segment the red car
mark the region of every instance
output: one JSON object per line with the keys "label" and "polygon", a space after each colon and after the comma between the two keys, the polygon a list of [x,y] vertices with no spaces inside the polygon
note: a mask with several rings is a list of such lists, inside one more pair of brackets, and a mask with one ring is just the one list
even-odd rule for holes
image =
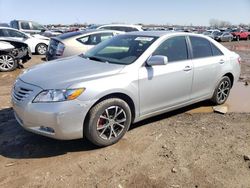
{"label": "red car", "polygon": [[248,30],[239,29],[235,29],[231,31],[232,36],[233,34],[234,40],[240,41],[239,40],[245,39],[243,40],[250,40],[250,32],[246,31]]}

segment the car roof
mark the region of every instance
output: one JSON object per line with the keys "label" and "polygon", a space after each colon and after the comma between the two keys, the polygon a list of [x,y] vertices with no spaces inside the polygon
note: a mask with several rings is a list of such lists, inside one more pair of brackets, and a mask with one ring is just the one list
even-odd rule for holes
{"label": "car roof", "polygon": [[167,35],[181,35],[179,34],[186,35],[198,35],[196,34],[184,32],[172,31],[134,31],[136,32],[130,32],[125,34],[130,35],[146,36],[157,37],[161,37]]}
{"label": "car roof", "polygon": [[113,30],[102,30],[94,29],[92,30],[93,29],[89,30],[77,31],[65,33],[53,38],[56,38],[62,40],[75,37],[82,35],[92,34],[99,33],[115,32],[116,33],[124,33],[124,32]]}

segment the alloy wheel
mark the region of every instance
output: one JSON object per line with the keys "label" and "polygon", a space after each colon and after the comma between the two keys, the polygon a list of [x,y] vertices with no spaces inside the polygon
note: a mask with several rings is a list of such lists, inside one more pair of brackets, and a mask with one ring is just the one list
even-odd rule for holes
{"label": "alloy wheel", "polygon": [[0,69],[3,71],[8,71],[12,69],[13,69],[13,68],[15,65],[15,61],[13,57],[9,55],[1,55],[0,58]]}
{"label": "alloy wheel", "polygon": [[223,103],[227,98],[229,94],[230,90],[230,84],[228,80],[223,80],[225,81],[221,82],[218,88],[217,96],[218,102]]}
{"label": "alloy wheel", "polygon": [[111,106],[104,110],[104,111],[99,118],[97,122],[97,129],[99,137],[106,140],[110,140],[119,136],[123,131],[125,127],[125,124],[127,120],[125,110],[124,110],[119,106]]}
{"label": "alloy wheel", "polygon": [[42,44],[41,44],[37,47],[37,51],[40,55],[44,55],[45,54],[47,50],[47,46]]}

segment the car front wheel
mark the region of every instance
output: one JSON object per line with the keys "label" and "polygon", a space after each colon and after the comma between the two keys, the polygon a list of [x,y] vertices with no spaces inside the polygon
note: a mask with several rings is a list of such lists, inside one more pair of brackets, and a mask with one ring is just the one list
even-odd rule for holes
{"label": "car front wheel", "polygon": [[124,100],[117,98],[111,98],[103,101],[94,106],[90,111],[86,122],[84,126],[84,134],[87,138],[90,141],[94,144],[101,147],[111,145],[119,141],[125,134],[129,128],[131,121],[131,111],[129,106]]}
{"label": "car front wheel", "polygon": [[17,68],[18,64],[14,57],[12,55],[8,54],[4,54],[0,55],[0,71],[4,72],[11,71]]}
{"label": "car front wheel", "polygon": [[219,83],[215,89],[212,99],[211,99],[214,104],[219,105],[224,104],[227,99],[229,95],[232,85],[231,81],[228,76],[224,76]]}
{"label": "car front wheel", "polygon": [[41,43],[37,45],[36,48],[36,53],[39,55],[45,55],[47,51],[48,46],[45,44]]}

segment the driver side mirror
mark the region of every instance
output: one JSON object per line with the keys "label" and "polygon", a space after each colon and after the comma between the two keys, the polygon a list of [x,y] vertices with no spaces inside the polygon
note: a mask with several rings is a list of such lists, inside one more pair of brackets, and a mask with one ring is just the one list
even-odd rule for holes
{"label": "driver side mirror", "polygon": [[154,55],[156,56],[152,56],[147,60],[146,64],[147,62],[147,65],[151,66],[160,65],[166,65],[168,62],[168,57],[166,56],[158,55]]}

